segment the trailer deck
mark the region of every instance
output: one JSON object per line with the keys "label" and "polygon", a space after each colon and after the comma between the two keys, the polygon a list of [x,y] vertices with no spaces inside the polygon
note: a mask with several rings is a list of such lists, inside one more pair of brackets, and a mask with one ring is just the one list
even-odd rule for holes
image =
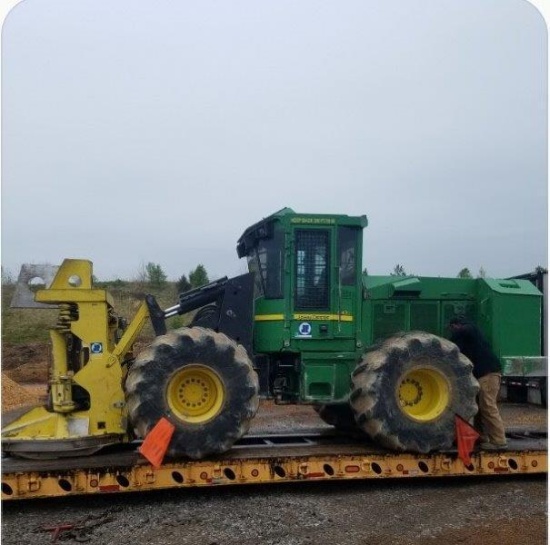
{"label": "trailer deck", "polygon": [[270,484],[289,482],[365,479],[426,477],[457,477],[547,473],[547,430],[523,428],[516,428],[507,430],[508,446],[505,451],[473,451],[470,465],[466,466],[455,449],[423,455],[391,452],[342,434],[324,428],[298,434],[266,434],[245,436],[229,452],[214,458],[199,460],[167,460],[157,470],[137,452],[138,442],[87,457],[47,460],[27,460],[10,457],[2,458],[2,500],[14,500],[94,494],[145,491],[162,489],[247,484]]}

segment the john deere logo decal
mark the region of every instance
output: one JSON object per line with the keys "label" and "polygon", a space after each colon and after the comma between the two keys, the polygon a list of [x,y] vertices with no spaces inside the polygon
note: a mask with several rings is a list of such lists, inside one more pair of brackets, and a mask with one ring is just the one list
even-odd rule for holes
{"label": "john deere logo decal", "polygon": [[92,354],[101,354],[103,351],[103,347],[101,342],[92,342],[90,346],[90,350]]}

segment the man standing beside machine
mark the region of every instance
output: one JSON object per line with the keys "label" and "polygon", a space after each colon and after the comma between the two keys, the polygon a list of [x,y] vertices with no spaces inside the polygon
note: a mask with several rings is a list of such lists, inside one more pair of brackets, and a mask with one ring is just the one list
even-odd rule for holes
{"label": "man standing beside machine", "polygon": [[507,445],[504,426],[497,404],[497,399],[500,388],[501,376],[501,366],[499,360],[492,350],[488,342],[478,327],[461,316],[450,320],[451,341],[456,344],[462,353],[469,358],[473,365],[473,373],[480,386],[478,398],[479,410],[478,416],[482,430],[482,437],[481,448],[485,450],[497,450],[504,449]]}

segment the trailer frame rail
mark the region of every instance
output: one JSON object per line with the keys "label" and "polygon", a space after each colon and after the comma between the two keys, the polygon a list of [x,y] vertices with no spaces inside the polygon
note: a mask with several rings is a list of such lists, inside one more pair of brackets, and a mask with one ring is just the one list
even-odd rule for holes
{"label": "trailer frame rail", "polygon": [[28,460],[4,459],[2,466],[2,500],[9,501],[16,500],[110,493],[148,491],[162,489],[187,488],[250,484],[273,484],[290,482],[428,477],[454,477],[547,474],[547,458],[546,433],[509,433],[508,449],[501,452],[478,450],[472,454],[470,465],[466,466],[459,457],[456,450],[426,454],[398,453],[386,451],[338,437],[325,434],[310,434],[298,440],[296,436],[269,436],[247,437],[244,442],[223,455],[212,459],[169,461],[156,470],[133,449],[126,452],[103,454],[84,459],[38,461]]}

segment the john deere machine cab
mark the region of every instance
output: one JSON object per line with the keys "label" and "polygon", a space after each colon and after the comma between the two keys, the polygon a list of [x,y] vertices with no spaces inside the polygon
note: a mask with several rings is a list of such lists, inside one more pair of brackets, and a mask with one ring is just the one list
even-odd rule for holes
{"label": "john deere machine cab", "polygon": [[246,256],[250,272],[255,272],[256,286],[254,340],[254,347],[262,392],[276,397],[279,402],[304,402],[321,403],[346,401],[350,390],[350,375],[362,351],[361,332],[361,298],[362,229],[367,225],[367,216],[351,217],[346,215],[296,214],[291,208],[284,208],[247,229],[238,241],[237,249],[239,257]]}
{"label": "john deere machine cab", "polygon": [[246,229],[237,243],[238,257],[247,257],[250,271],[255,273],[255,300],[253,350],[262,393],[275,397],[277,403],[312,403],[324,421],[339,428],[361,430],[381,445],[392,449],[421,452],[449,448],[454,440],[455,418],[470,421],[477,412],[476,397],[479,387],[472,373],[472,364],[449,339],[448,323],[453,316],[464,315],[479,325],[503,362],[511,358],[537,356],[540,349],[540,295],[528,282],[475,279],[386,276],[368,276],[362,272],[362,230],[368,224],[365,216],[301,214],[285,208]]}

